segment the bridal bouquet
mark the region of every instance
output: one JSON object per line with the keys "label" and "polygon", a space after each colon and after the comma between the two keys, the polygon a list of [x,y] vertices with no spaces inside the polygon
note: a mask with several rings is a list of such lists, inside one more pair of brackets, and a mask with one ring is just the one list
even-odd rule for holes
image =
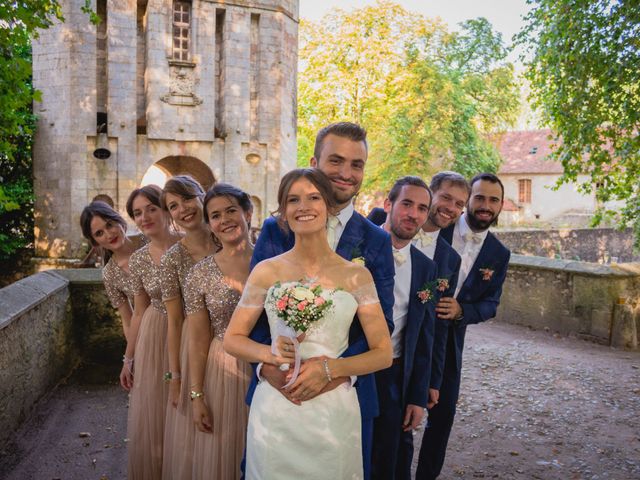
{"label": "bridal bouquet", "polygon": [[312,324],[318,321],[332,304],[332,300],[326,299],[321,295],[323,289],[318,285],[311,287],[300,282],[296,282],[283,288],[278,282],[275,286],[274,297],[277,314],[283,321],[286,326],[291,328],[298,334],[306,332]]}
{"label": "bridal bouquet", "polygon": [[[322,289],[319,285],[311,286],[299,281],[282,286],[279,282],[275,284],[272,295],[276,312],[279,319],[275,326],[276,330],[271,349],[274,354],[278,354],[276,340],[278,336],[284,336],[290,338],[294,345],[295,357],[294,370],[289,381],[283,388],[287,388],[295,382],[299,372],[301,361],[297,336],[304,333],[323,316],[326,311],[334,303],[329,299],[325,299],[322,295]],[[289,364],[284,364],[279,367],[285,371],[289,369]]]}

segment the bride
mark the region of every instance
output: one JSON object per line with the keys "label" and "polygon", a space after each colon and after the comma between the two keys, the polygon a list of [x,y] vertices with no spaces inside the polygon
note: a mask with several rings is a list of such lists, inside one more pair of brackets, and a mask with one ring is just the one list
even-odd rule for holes
{"label": "bride", "polygon": [[[258,385],[250,409],[247,437],[246,478],[251,479],[356,479],[363,478],[360,415],[356,391],[347,383],[327,392],[321,392],[333,378],[362,375],[390,367],[392,352],[390,338],[371,275],[365,267],[345,260],[330,249],[326,235],[327,215],[333,205],[332,189],[328,177],[318,169],[296,169],[283,176],[278,193],[280,225],[295,233],[295,245],[290,251],[259,263],[252,272],[224,337],[224,347],[227,352],[245,361],[267,363],[284,367],[291,365],[287,393],[289,400],[266,381]],[[325,305],[316,321],[308,322],[308,329],[301,336],[299,330],[288,339],[282,334],[286,316],[283,311],[288,302],[296,302],[295,309],[302,311],[308,304]],[[349,327],[357,313],[371,350],[348,358],[338,358],[348,345]],[[267,312],[272,338],[277,339],[275,345],[271,347],[252,341],[249,335],[263,310]],[[303,293],[296,300],[286,296],[286,291]],[[299,322],[305,316],[292,313]],[[298,371],[296,359],[304,361]]]}

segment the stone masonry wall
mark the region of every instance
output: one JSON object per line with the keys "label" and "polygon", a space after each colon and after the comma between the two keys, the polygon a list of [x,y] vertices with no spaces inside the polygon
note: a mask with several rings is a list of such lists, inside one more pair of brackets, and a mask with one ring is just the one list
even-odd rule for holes
{"label": "stone masonry wall", "polygon": [[625,348],[638,348],[640,329],[640,264],[630,264],[610,266],[526,256],[512,255],[500,305],[496,319],[500,321],[567,334],[573,334],[600,343]]}
{"label": "stone masonry wall", "polygon": [[633,251],[634,236],[631,228],[622,231],[612,228],[584,229],[532,230],[514,230],[494,231],[497,237],[514,253],[531,256],[577,260],[596,263],[609,263],[640,262],[640,253]]}
{"label": "stone masonry wall", "polygon": [[29,415],[36,403],[79,366],[78,374],[81,381],[101,383],[116,379],[121,367],[121,356],[125,346],[119,317],[106,299],[100,269],[70,269],[66,270],[53,270],[37,273],[0,290],[0,446]]}
{"label": "stone masonry wall", "polygon": [[54,272],[50,271],[33,275],[0,290],[0,444],[4,441],[30,413],[35,403],[71,371],[78,360],[77,351],[72,340],[72,320],[69,302],[68,281]]}

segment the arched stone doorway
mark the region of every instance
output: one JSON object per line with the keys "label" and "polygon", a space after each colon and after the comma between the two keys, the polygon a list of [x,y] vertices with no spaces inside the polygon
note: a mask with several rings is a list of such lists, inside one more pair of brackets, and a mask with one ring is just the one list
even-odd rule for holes
{"label": "arched stone doorway", "polygon": [[183,174],[190,175],[201,184],[205,191],[217,182],[210,168],[203,162],[195,157],[183,156],[169,156],[161,159],[148,168],[140,184],[143,185],[153,183],[163,187],[167,179],[173,176]]}

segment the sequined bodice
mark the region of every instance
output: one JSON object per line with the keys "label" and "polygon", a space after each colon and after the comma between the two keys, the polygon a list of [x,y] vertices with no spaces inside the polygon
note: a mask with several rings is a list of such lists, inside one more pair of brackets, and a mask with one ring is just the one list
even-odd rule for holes
{"label": "sequined bodice", "polygon": [[117,308],[127,301],[133,306],[134,291],[130,274],[121,268],[112,257],[107,263],[102,270],[103,280],[107,296],[114,308]]}
{"label": "sequined bodice", "polygon": [[184,293],[186,314],[192,314],[206,307],[209,316],[211,329],[214,336],[219,338],[223,337],[232,315],[240,298],[240,293],[228,285],[224,280],[223,275],[216,263],[213,256],[209,256],[196,264],[188,274]]}
{"label": "sequined bodice", "polygon": [[151,304],[159,311],[166,313],[166,310],[162,301],[161,280],[162,270],[160,266],[154,263],[149,251],[149,245],[145,245],[131,255],[129,262],[129,269],[131,274],[132,287],[135,295],[143,291],[147,293],[151,300]]}
{"label": "sequined bodice", "polygon": [[185,246],[180,242],[178,242],[166,251],[161,260],[162,274],[161,284],[162,298],[164,301],[178,297],[183,296],[185,282],[187,275],[195,263]]}

